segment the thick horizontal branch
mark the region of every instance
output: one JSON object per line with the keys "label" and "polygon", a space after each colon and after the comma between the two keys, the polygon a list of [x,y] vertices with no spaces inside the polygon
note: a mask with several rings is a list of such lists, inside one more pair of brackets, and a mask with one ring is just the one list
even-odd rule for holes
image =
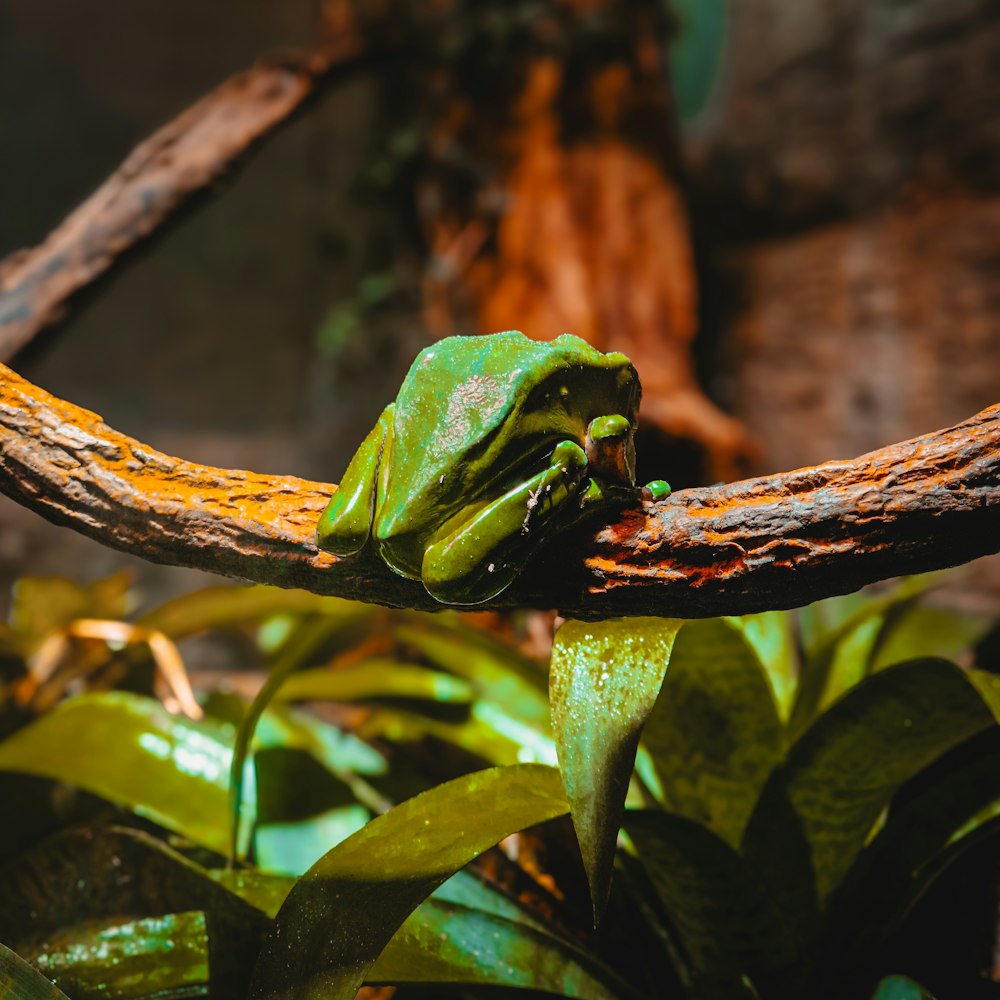
{"label": "thick horizontal branch", "polygon": [[289,117],[313,91],[321,78],[360,54],[362,45],[349,24],[340,35],[327,46],[301,58],[261,64],[233,76],[136,147],[113,174],[36,248],[17,252],[0,263],[0,359],[9,360],[43,328],[61,317],[69,298],[101,276],[123,254],[164,225],[192,196],[208,187],[259,139]]}
{"label": "thick horizontal branch", "polygon": [[[680,491],[664,501],[623,512],[612,525],[579,529],[551,544],[491,606],[558,607],[570,616],[588,618],[629,615],[700,617],[796,606],[898,574],[942,568],[1000,550],[1000,403],[953,427],[885,448],[861,457],[717,487]],[[398,577],[370,555],[340,559],[318,550],[313,539],[316,520],[335,487],[289,477],[209,468],[166,456],[106,426],[97,415],[55,398],[0,365],[0,490],[34,511],[109,545],[156,562],[199,568],[232,577],[392,605],[439,608],[418,583]]]}

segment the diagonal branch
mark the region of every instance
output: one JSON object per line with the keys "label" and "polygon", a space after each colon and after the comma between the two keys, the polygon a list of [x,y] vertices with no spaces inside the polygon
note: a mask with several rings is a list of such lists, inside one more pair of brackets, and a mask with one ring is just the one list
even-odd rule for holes
{"label": "diagonal branch", "polygon": [[362,53],[363,46],[356,31],[346,23],[342,32],[331,44],[302,58],[261,63],[230,78],[136,147],[116,171],[36,248],[17,252],[0,262],[0,359],[9,360],[47,325],[59,319],[70,297],[105,273],[121,255],[162,227],[192,196],[208,187],[260,138],[291,115],[333,69],[344,66]]}
{"label": "diagonal branch", "polygon": [[[683,490],[663,501],[623,512],[616,522],[600,528],[582,528],[555,541],[524,572],[519,582],[488,605],[558,607],[573,617],[596,618],[627,614],[701,617],[799,605],[891,576],[949,566],[1000,550],[1000,407],[999,403],[957,425],[856,458],[717,487]],[[0,365],[0,490],[32,510],[114,547],[157,562],[194,567],[237,578],[399,606],[439,608],[418,583],[397,577],[369,553],[343,560],[319,551],[312,540],[316,520],[335,487],[289,477],[209,468],[166,456],[106,426],[97,415],[53,397]]]}

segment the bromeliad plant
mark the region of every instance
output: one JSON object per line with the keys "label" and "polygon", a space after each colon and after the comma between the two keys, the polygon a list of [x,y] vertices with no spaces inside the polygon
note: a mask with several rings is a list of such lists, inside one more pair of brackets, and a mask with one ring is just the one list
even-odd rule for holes
{"label": "bromeliad plant", "polygon": [[[26,804],[9,819],[0,894],[0,982],[19,983],[25,997],[52,996],[52,979],[71,996],[353,997],[361,983],[449,986],[473,997],[481,986],[531,989],[578,997],[917,997],[928,994],[882,965],[884,950],[917,898],[963,848],[993,833],[1000,799],[1000,679],[953,663],[984,633],[987,623],[921,606],[912,583],[875,598],[844,598],[803,611],[688,623],[631,619],[601,630],[566,622],[557,634],[551,669],[553,721],[549,724],[542,671],[510,647],[451,616],[419,617],[265,588],[216,589],[169,604],[134,624],[171,642],[211,625],[252,634],[269,679],[251,701],[196,676],[205,718],[169,714],[153,697],[121,690],[72,696],[0,742],[0,780]],[[597,936],[588,938],[543,886],[524,875],[496,882],[496,865],[515,867],[491,847],[517,830],[564,815],[571,805],[598,916],[610,909]],[[137,649],[99,650],[91,638],[50,677],[136,679],[114,673],[116,659]],[[4,640],[14,659],[45,644],[22,604]],[[44,626],[54,633],[101,611],[74,602],[69,612]],[[53,778],[93,796],[52,808]],[[39,824],[62,831],[24,853],[24,840]],[[15,677],[22,720],[39,691]],[[467,865],[488,851],[493,877]],[[529,881],[536,906],[510,896]]]}

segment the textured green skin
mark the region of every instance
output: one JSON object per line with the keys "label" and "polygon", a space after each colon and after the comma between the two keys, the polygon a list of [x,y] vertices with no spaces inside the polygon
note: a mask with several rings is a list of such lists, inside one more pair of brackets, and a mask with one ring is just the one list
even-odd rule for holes
{"label": "textured green skin", "polygon": [[[552,523],[571,524],[586,506],[624,488],[634,493],[634,432],[641,389],[635,369],[623,354],[604,354],[577,338],[566,334],[550,342],[536,342],[515,331],[484,336],[447,338],[421,351],[407,375],[397,398],[356,453],[317,527],[318,545],[344,556],[359,551],[372,536],[382,559],[398,574],[423,581],[431,595],[447,603],[472,604],[491,598],[509,584]],[[588,426],[594,421],[595,438],[609,434],[608,448],[618,450],[620,468],[596,476],[585,458]]]}

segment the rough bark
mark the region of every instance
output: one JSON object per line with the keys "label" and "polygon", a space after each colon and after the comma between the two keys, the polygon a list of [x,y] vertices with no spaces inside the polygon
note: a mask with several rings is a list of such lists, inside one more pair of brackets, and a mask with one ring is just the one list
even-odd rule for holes
{"label": "rough bark", "polygon": [[348,24],[331,44],[301,58],[260,64],[229,79],[136,147],[118,169],[37,247],[16,252],[0,263],[0,359],[9,360],[42,329],[60,318],[70,297],[103,275],[121,255],[162,227],[184,203],[218,179],[253,143],[290,116],[314,90],[322,76],[360,54],[363,44]]}
{"label": "rough bark", "polygon": [[[680,491],[666,501],[625,511],[610,525],[582,529],[553,543],[492,606],[555,606],[573,617],[596,618],[627,614],[701,617],[799,605],[893,575],[953,565],[1000,550],[1000,406],[996,404],[960,424],[856,458],[717,487]],[[293,478],[211,468],[166,456],[107,427],[97,415],[55,398],[0,365],[0,490],[47,518],[149,560],[204,569],[232,577],[399,606],[439,608],[417,582],[401,579],[368,554],[343,560],[317,550],[312,537],[317,517],[335,486]]]}

